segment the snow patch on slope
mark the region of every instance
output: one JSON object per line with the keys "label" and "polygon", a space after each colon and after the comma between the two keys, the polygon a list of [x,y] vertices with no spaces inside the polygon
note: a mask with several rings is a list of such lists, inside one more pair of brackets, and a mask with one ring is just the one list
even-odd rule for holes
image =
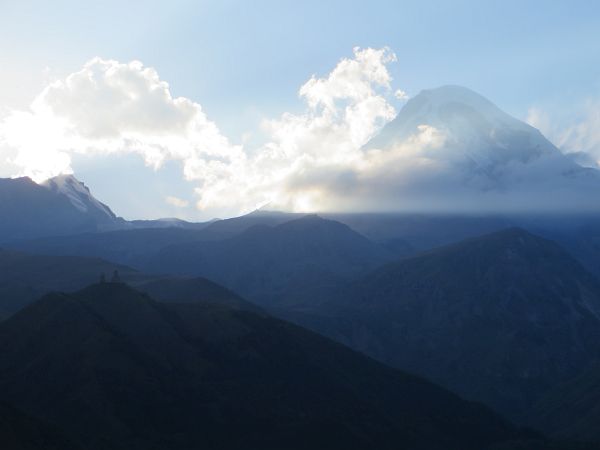
{"label": "snow patch on slope", "polygon": [[91,195],[89,188],[83,183],[78,180],[72,175],[59,175],[42,182],[41,185],[56,193],[67,197],[74,207],[83,212],[89,212],[93,209],[111,218],[115,217],[114,213],[107,206],[100,202]]}

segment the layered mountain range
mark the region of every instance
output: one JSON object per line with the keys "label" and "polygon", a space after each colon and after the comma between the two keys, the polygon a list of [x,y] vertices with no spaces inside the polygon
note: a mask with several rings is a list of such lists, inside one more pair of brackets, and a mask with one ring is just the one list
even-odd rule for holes
{"label": "layered mountain range", "polygon": [[[600,218],[593,193],[599,186],[597,170],[580,167],[531,127],[507,115],[482,97],[463,88],[451,86],[423,92],[408,102],[398,116],[364,147],[364,151],[397,151],[423,127],[435,128],[440,144],[417,155],[436,171],[417,172],[398,192],[396,209],[377,213],[337,213],[303,214],[260,210],[241,217],[196,224],[177,220],[125,221],[92,196],[88,188],[71,174],[37,184],[27,178],[0,179],[0,346],[0,409],[6,417],[0,424],[0,435],[21,443],[30,426],[39,430],[27,448],[37,449],[47,436],[48,448],[116,449],[267,448],[342,448],[503,449],[596,448],[594,444],[550,442],[539,433],[572,440],[600,440],[595,424],[600,416],[595,402],[600,354]],[[434,197],[432,209],[406,208]]]}
{"label": "layered mountain range", "polygon": [[0,220],[0,243],[46,236],[59,236],[90,232],[94,233],[112,230],[146,228],[165,228],[202,229],[206,224],[193,224],[182,220],[174,219],[142,220],[127,221],[117,215],[106,205],[95,198],[87,186],[72,175],[60,175],[38,184],[29,178],[0,179],[0,209],[2,213]]}
{"label": "layered mountain range", "polygon": [[[295,320],[388,363],[423,375],[466,396],[483,401],[517,421],[527,414],[532,405],[551,389],[579,374],[600,357],[600,282],[557,245],[519,229],[510,229],[465,241],[386,265],[349,284],[340,285],[327,304],[314,305],[308,301],[300,307]],[[295,319],[288,308],[286,317]]]}

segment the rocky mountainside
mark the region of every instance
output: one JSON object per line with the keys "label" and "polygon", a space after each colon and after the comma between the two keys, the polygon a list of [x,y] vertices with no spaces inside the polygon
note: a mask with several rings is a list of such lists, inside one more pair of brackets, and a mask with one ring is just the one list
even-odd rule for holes
{"label": "rocky mountainside", "polygon": [[387,367],[324,338],[290,324],[259,314],[201,303],[158,303],[120,283],[97,284],[75,294],[49,294],[0,325],[0,345],[4,350],[0,356],[0,398],[15,405],[28,414],[55,423],[86,450],[248,449],[312,449],[316,448],[345,449],[396,449],[400,445],[415,449],[448,450],[481,450],[495,443],[532,435],[519,431],[481,405],[468,402],[424,380]]}
{"label": "rocky mountainside", "polygon": [[354,284],[339,287],[337,298],[328,305],[320,305],[295,317],[288,311],[286,317],[313,328],[394,366],[423,375],[469,398],[478,400],[515,419],[522,419],[531,405],[548,391],[575,376],[600,355],[600,283],[558,245],[519,229],[509,229],[438,249],[382,267]]}
{"label": "rocky mountainside", "polygon": [[87,187],[72,176],[61,176],[49,180],[43,184],[37,184],[27,177],[11,179],[0,179],[0,208],[2,215],[0,222],[0,242],[8,242],[13,240],[33,238],[43,236],[63,235],[84,232],[104,230],[123,226],[124,220],[119,218],[105,205],[93,198]]}
{"label": "rocky mountainside", "polygon": [[274,226],[256,225],[231,238],[215,241],[199,241],[167,246],[139,266],[146,271],[201,276],[212,279],[237,292],[250,300],[263,305],[274,305],[295,302],[313,294],[323,295],[334,280],[345,279],[364,273],[392,259],[392,254],[339,222],[323,219],[315,215],[308,215]]}
{"label": "rocky mountainside", "polygon": [[600,442],[600,430],[598,426],[600,422],[600,364],[596,362],[578,376],[559,386],[543,397],[534,407],[529,415],[531,425],[546,432],[550,435],[565,438],[585,440]]}

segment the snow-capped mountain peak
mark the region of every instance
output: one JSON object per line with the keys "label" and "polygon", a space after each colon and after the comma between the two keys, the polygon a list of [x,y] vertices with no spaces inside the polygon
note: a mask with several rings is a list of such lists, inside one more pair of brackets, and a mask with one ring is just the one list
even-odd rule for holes
{"label": "snow-capped mountain peak", "polygon": [[[389,178],[384,171],[377,181],[386,180],[385,188],[395,193],[385,204],[386,209],[398,204],[406,210],[456,210],[460,208],[466,211],[558,211],[575,210],[597,211],[599,204],[594,194],[600,187],[600,171],[579,166],[572,158],[564,154],[536,129],[504,112],[490,101],[469,89],[457,86],[445,86],[435,89],[425,90],[407,102],[396,117],[362,148],[366,154],[387,157],[386,171],[395,174]],[[379,198],[384,199],[385,190]]]}
{"label": "snow-capped mountain peak", "polygon": [[450,85],[428,90],[424,90],[407,102],[396,118],[364,147],[369,148],[388,148],[408,138],[417,132],[419,126],[427,125],[434,128],[443,134],[446,143],[444,154],[439,156],[468,164],[487,171],[495,166],[513,161],[525,162],[543,156],[560,154],[559,150],[536,129],[504,112],[486,98],[467,88]]}
{"label": "snow-capped mountain peak", "polygon": [[79,181],[72,175],[68,174],[66,175],[60,175],[49,179],[41,183],[42,186],[57,194],[66,196],[71,203],[80,211],[88,213],[95,213],[113,219],[116,217],[110,208],[93,197],[89,189],[84,183]]}

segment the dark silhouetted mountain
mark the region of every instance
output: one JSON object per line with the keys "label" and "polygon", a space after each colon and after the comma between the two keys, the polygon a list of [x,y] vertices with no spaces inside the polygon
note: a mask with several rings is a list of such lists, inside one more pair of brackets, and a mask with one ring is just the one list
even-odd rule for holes
{"label": "dark silhouetted mountain", "polygon": [[[422,251],[457,242],[467,238],[479,236],[513,226],[518,226],[538,235],[558,242],[566,249],[593,274],[600,276],[600,218],[595,215],[551,215],[489,216],[434,214],[372,214],[368,213],[352,214],[339,214],[324,214],[324,218],[341,222],[376,243],[396,258],[412,256]],[[126,222],[121,230],[98,233],[87,233],[68,236],[54,236],[8,243],[8,247],[33,253],[99,257],[110,261],[135,267],[145,267],[149,259],[155,258],[160,250],[171,245],[199,241],[218,241],[233,237],[256,225],[275,226],[297,218],[297,214],[266,211],[256,211],[245,216],[205,223],[194,223],[167,220]]]}
{"label": "dark silhouetted mountain", "polygon": [[256,225],[276,226],[292,220],[300,218],[306,214],[298,213],[290,213],[278,211],[257,210],[242,216],[213,221],[205,230],[205,240],[218,240],[232,237],[237,235]]}
{"label": "dark silhouetted mountain", "polygon": [[161,277],[138,283],[133,283],[134,287],[138,290],[147,294],[153,298],[162,302],[175,303],[194,303],[198,302],[209,303],[215,305],[222,305],[229,308],[257,312],[262,311],[257,306],[243,299],[235,293],[209,280],[199,277],[194,278],[166,277]]}
{"label": "dark silhouetted mountain", "polygon": [[132,220],[127,222],[126,228],[140,229],[155,228],[177,228],[199,230],[204,229],[214,221],[206,222],[191,222],[175,218],[160,218],[162,219],[142,220]]}
{"label": "dark silhouetted mountain", "polygon": [[40,186],[27,177],[12,179],[0,179],[0,208],[2,215],[0,222],[0,241],[5,242],[17,239],[31,238],[39,236],[59,235],[113,228],[121,225],[125,221],[116,217],[108,207],[94,199],[85,185],[76,180],[73,176],[61,176],[49,180]]}
{"label": "dark silhouetted mountain", "polygon": [[111,279],[116,271],[121,280],[161,301],[186,303],[191,302],[209,302],[215,305],[224,305],[230,308],[260,312],[259,308],[243,299],[233,292],[209,280],[202,278],[170,277],[145,274],[125,266],[112,263],[96,258],[69,256],[38,255],[0,249],[0,320],[7,318],[43,295],[53,291],[72,292],[99,281],[102,274],[107,281]]}
{"label": "dark silhouetted mountain", "polygon": [[563,226],[558,226],[548,227],[546,223],[536,223],[531,227],[539,233],[558,242],[563,246],[579,261],[591,272],[598,277],[600,277],[600,217],[596,215],[591,216],[577,217],[567,216],[563,218]]}
{"label": "dark silhouetted mountain", "polygon": [[0,320],[4,319],[50,291],[73,291],[78,290],[92,283],[99,281],[101,274],[105,274],[108,279],[116,269],[127,281],[135,281],[141,275],[132,269],[96,258],[36,255],[13,251],[0,249]]}
{"label": "dark silhouetted mountain", "polygon": [[63,435],[65,434],[55,428],[39,420],[27,415],[8,405],[0,403],[0,443],[2,450],[82,450]]}
{"label": "dark silhouetted mountain", "polygon": [[506,216],[485,216],[450,214],[410,214],[406,213],[364,214],[328,214],[324,217],[344,223],[359,233],[391,250],[400,257],[406,256],[445,245],[458,242],[465,239],[491,233],[513,226],[518,222],[513,218]]}
{"label": "dark silhouetted mountain", "polygon": [[551,440],[547,439],[530,439],[528,440],[523,440],[496,444],[490,447],[488,450],[600,450],[600,444],[576,441]]}
{"label": "dark silhouetted mountain", "polygon": [[577,377],[553,390],[537,403],[529,415],[531,424],[553,436],[575,439],[600,441],[600,364],[596,363]]}
{"label": "dark silhouetted mountain", "polygon": [[122,230],[99,233],[88,233],[69,236],[41,238],[28,241],[12,243],[10,247],[25,251],[42,254],[98,257],[118,263],[140,268],[148,258],[155,257],[160,250],[170,245],[188,243],[202,239],[202,230],[185,229],[174,227],[170,228],[155,228]]}
{"label": "dark silhouetted mountain", "polygon": [[255,225],[275,225],[297,217],[293,214],[257,211],[248,215],[230,219],[214,221],[209,223],[177,223],[172,226],[166,226],[167,222],[157,221],[133,221],[126,224],[125,229],[99,233],[84,233],[67,236],[53,236],[10,243],[10,247],[28,252],[55,255],[92,256],[135,267],[143,267],[149,259],[155,258],[160,250],[170,245],[185,244],[196,241],[215,241],[231,237],[242,232]]}
{"label": "dark silhouetted mountain", "polygon": [[582,264],[591,273],[600,277],[600,215],[587,213],[573,214],[534,214],[504,215],[414,214],[389,213],[387,214],[326,214],[325,217],[344,223],[359,233],[388,249],[399,257],[409,256],[444,245],[455,243],[468,238],[475,237],[512,227],[519,227],[537,235],[557,242]]}
{"label": "dark silhouetted mountain", "polygon": [[358,275],[390,260],[391,254],[341,223],[310,215],[272,227],[261,225],[254,226],[234,237],[218,241],[194,242],[166,247],[152,260],[140,267],[147,271],[202,276],[216,281],[256,303],[269,304],[294,303],[309,297],[314,301],[313,293],[323,298],[328,285],[335,285],[334,281]]}
{"label": "dark silhouetted mountain", "polygon": [[0,397],[31,415],[58,425],[86,450],[256,449],[373,449],[399,448],[453,450],[480,450],[495,442],[526,437],[486,408],[466,401],[422,379],[387,367],[331,341],[293,325],[266,316],[204,303],[158,303],[120,283],[97,284],[75,294],[50,294],[0,324]]}
{"label": "dark silhouetted mountain", "polygon": [[311,311],[295,315],[287,311],[283,316],[317,330],[394,366],[421,374],[469,398],[483,402],[516,420],[547,391],[576,375],[600,354],[600,283],[556,244],[519,229],[504,231],[469,240],[384,266],[350,287],[341,286],[337,300],[327,306],[319,305]]}

